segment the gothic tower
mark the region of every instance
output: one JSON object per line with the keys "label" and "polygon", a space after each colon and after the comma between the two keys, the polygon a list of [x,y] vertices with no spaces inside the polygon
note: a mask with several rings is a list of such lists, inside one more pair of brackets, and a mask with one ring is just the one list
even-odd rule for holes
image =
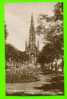
{"label": "gothic tower", "polygon": [[26,41],[26,49],[25,47],[26,52],[29,57],[29,63],[31,63],[35,64],[36,62],[36,61],[38,50],[36,46],[36,37],[35,30],[34,26],[33,15],[31,17],[31,21],[29,35],[29,40],[28,44],[29,42],[28,46]]}

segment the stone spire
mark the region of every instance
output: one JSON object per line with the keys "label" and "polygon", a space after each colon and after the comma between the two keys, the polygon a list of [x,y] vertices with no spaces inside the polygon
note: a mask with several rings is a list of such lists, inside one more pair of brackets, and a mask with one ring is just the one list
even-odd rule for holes
{"label": "stone spire", "polygon": [[[27,55],[29,56],[29,60],[28,63],[36,64],[36,62],[37,54],[38,50],[36,46],[36,37],[34,25],[33,15],[32,13],[30,26],[29,35],[29,41],[27,45],[27,41],[25,44],[26,48],[25,47]],[[39,47],[39,44],[38,45]]]}
{"label": "stone spire", "polygon": [[30,28],[29,41],[29,46],[32,50],[35,46],[35,42],[36,44],[35,38],[35,34],[34,23],[33,19],[33,15],[32,13],[31,20]]}
{"label": "stone spire", "polygon": [[27,53],[27,41],[25,41],[25,50]]}

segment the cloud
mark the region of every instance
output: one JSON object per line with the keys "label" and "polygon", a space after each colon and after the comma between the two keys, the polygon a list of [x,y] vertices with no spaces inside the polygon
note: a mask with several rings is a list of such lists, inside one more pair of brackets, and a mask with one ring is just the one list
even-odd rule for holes
{"label": "cloud", "polygon": [[25,3],[19,4],[19,3],[17,4],[6,4],[5,7],[5,18],[7,26],[7,27],[9,34],[7,39],[7,43],[10,43],[11,44],[20,50],[24,50],[25,48],[25,40],[28,39],[29,35],[29,31],[30,25],[31,15],[33,11],[34,19],[34,23],[36,27],[37,23],[37,19],[39,14],[44,14],[53,15],[53,7],[55,3]]}

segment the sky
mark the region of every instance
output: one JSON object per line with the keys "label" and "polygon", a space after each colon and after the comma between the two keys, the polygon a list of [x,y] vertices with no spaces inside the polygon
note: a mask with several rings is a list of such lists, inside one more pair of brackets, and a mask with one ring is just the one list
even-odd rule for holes
{"label": "sky", "polygon": [[[6,4],[5,7],[5,22],[7,26],[8,36],[6,42],[13,45],[15,47],[19,50],[24,51],[25,49],[25,41],[28,40],[29,36],[29,34],[30,24],[31,16],[33,13],[34,23],[35,28],[38,24],[38,21],[37,21],[39,14],[46,14],[50,16],[53,16],[54,12],[53,14],[54,5],[57,3],[52,2],[54,3],[23,3],[19,4],[21,3],[14,4],[16,3],[12,4]],[[39,40],[39,49],[41,50],[43,46],[42,38],[44,37],[37,37],[37,40]]]}

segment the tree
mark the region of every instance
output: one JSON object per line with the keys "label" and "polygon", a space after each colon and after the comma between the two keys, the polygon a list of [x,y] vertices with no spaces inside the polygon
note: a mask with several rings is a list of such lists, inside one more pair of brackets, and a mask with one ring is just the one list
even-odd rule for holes
{"label": "tree", "polygon": [[55,18],[56,20],[60,19],[58,20],[63,20],[63,3],[60,2],[56,4],[55,7],[54,11],[55,15]]}
{"label": "tree", "polygon": [[7,39],[7,37],[8,33],[6,28],[6,24],[5,23],[4,27],[5,39]]}
{"label": "tree", "polygon": [[[63,40],[64,42],[63,37],[63,3],[57,3],[55,6],[54,13],[54,15],[51,19],[49,16],[49,19],[48,24],[50,21],[51,25],[50,23],[50,29],[49,26],[46,30],[46,33],[45,31],[45,29],[43,33],[41,32],[41,28],[39,28],[40,30],[39,29],[40,33],[42,33],[45,37],[45,33],[47,34],[46,38],[47,36],[46,40],[48,41],[47,44],[44,44],[44,47],[40,54],[39,58],[39,62],[43,65],[45,63],[52,63],[56,57],[57,60],[60,56],[62,59],[63,55],[63,48],[64,50],[63,45]],[[55,67],[57,71],[57,67],[55,65]],[[45,38],[44,39],[45,41]]]}

